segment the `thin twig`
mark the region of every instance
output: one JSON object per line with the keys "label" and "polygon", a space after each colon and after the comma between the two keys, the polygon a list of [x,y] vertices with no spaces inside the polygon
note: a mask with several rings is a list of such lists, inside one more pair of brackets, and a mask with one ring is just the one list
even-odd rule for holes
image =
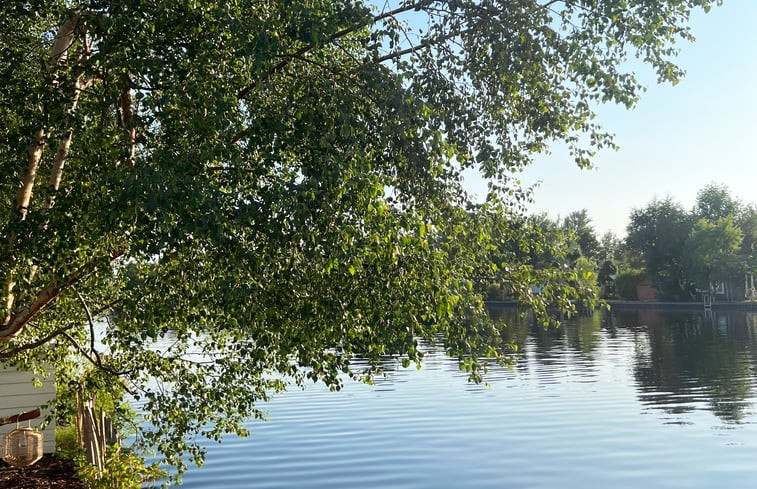
{"label": "thin twig", "polygon": [[[356,31],[367,26],[372,25],[385,19],[412,10],[419,9],[426,5],[433,3],[436,0],[421,0],[375,16],[368,20],[343,29],[334,33],[328,37],[326,44],[331,43]],[[309,44],[290,54],[291,57],[284,59],[272,67],[269,71],[264,74],[262,78],[244,88],[237,93],[237,98],[243,99],[260,83],[265,81],[275,74],[282,70],[297,56],[301,56],[307,53],[317,46],[314,44]]]}
{"label": "thin twig", "polygon": [[121,375],[125,375],[133,372],[133,370],[121,371],[117,371],[96,362],[79,344],[76,339],[67,333],[63,331],[62,336],[69,340],[73,347],[87,360],[93,365],[99,369],[114,376],[116,381],[122,386],[127,393],[134,395],[134,393],[120,378]]}
{"label": "thin twig", "polygon": [[88,320],[90,332],[90,351],[94,354],[97,361],[97,365],[102,368],[102,361],[98,351],[95,347],[95,330],[94,321],[90,310],[83,296],[74,288],[73,290],[81,304],[86,314]]}

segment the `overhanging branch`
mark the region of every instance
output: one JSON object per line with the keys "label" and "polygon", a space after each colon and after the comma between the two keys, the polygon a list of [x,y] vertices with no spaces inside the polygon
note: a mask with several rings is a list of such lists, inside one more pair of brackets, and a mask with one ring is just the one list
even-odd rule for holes
{"label": "overhanging branch", "polygon": [[64,333],[74,325],[71,325],[64,328],[61,328],[31,343],[25,344],[0,353],[0,360],[11,359],[23,351],[32,350],[46,344]]}
{"label": "overhanging branch", "polygon": [[[0,343],[11,341],[22,332],[26,324],[57,298],[63,292],[82,280],[85,276],[95,268],[98,260],[94,260],[80,267],[80,268],[60,282],[54,281],[40,292],[28,306],[15,313],[10,315],[9,320],[0,327]],[[108,257],[109,261],[113,261],[127,252],[128,248],[122,248]]]}
{"label": "overhanging branch", "polygon": [[84,298],[77,290],[74,291],[84,310],[86,314],[89,326],[90,332],[90,349],[96,359],[98,367],[102,367],[102,361],[98,352],[95,346],[95,331],[94,320],[91,311]]}
{"label": "overhanging branch", "polygon": [[[420,1],[408,4],[393,10],[382,13],[375,16],[364,22],[345,28],[334,33],[327,38],[326,44],[330,44],[337,40],[355,32],[363,28],[374,24],[388,18],[413,10],[418,10],[427,5],[429,5],[437,0],[420,0]],[[294,60],[300,58],[307,53],[320,45],[309,44],[291,53],[283,55],[283,59],[276,64],[258,80],[244,88],[237,93],[237,98],[244,99],[258,84],[267,80],[275,74],[281,71]]]}

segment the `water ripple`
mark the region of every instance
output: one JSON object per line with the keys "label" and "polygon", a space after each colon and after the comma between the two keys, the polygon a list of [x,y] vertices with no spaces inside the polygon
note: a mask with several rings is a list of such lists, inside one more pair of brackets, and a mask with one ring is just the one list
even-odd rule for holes
{"label": "water ripple", "polygon": [[490,388],[468,384],[464,373],[434,345],[426,345],[428,363],[420,370],[398,368],[372,386],[348,382],[340,393],[332,393],[317,385],[280,395],[267,405],[270,422],[250,422],[251,438],[228,437],[221,445],[209,444],[208,460],[202,469],[190,471],[184,478],[187,488],[463,488],[678,488],[755,487],[757,478],[757,420],[754,407],[755,335],[739,334],[739,319],[729,318],[728,335],[696,316],[645,314],[641,323],[638,315],[617,315],[600,321],[590,318],[566,323],[557,338],[529,326],[521,359],[513,370],[491,367]]}

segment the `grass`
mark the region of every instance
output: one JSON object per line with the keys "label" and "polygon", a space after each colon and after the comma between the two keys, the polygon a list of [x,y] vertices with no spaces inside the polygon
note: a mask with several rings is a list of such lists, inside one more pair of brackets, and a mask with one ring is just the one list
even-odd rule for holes
{"label": "grass", "polygon": [[56,456],[64,459],[73,460],[77,455],[81,453],[81,449],[78,444],[77,439],[76,426],[72,424],[67,425],[57,425],[55,431],[56,448],[55,451]]}

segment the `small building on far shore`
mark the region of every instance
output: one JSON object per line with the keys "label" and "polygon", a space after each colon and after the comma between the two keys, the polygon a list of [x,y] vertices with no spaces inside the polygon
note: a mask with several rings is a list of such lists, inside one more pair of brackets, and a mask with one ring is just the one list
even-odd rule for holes
{"label": "small building on far shore", "polygon": [[655,302],[659,299],[657,290],[654,286],[653,282],[650,279],[646,278],[637,283],[636,290],[637,300],[641,302]]}

